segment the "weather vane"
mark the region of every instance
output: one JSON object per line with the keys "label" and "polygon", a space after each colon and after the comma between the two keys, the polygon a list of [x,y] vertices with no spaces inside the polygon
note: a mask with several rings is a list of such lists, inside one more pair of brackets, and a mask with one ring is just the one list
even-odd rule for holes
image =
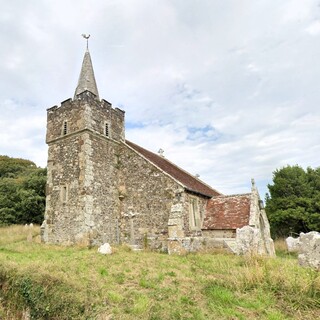
{"label": "weather vane", "polygon": [[82,34],[82,37],[86,39],[87,43],[87,51],[88,49],[88,39],[90,38],[90,34],[86,35],[87,34]]}

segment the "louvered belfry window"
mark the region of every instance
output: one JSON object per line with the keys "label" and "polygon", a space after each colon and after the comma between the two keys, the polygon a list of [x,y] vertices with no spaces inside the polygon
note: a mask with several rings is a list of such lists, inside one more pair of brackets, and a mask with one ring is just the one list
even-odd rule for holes
{"label": "louvered belfry window", "polygon": [[68,128],[67,121],[64,121],[63,128],[63,135],[66,135],[68,131]]}
{"label": "louvered belfry window", "polygon": [[108,136],[109,136],[109,125],[107,122],[105,125],[105,135]]}

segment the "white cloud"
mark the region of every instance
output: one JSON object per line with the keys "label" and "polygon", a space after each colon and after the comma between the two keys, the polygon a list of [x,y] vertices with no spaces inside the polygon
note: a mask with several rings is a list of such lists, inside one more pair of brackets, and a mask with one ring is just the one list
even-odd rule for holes
{"label": "white cloud", "polygon": [[199,173],[202,179],[224,192],[245,192],[249,190],[251,177],[255,177],[262,194],[275,169],[286,164],[318,166],[319,143],[320,97],[317,80],[320,74],[318,59],[320,43],[314,40],[319,33],[319,6],[316,0],[283,0],[280,4],[268,1],[229,1],[205,0],[198,2],[189,0],[179,1],[120,0],[116,1],[75,1],[50,0],[41,2],[32,0],[28,1],[3,2],[0,14],[0,70],[1,74],[0,109],[0,154],[29,158],[44,166],[47,153],[45,143],[45,109],[73,96],[86,44],[79,35],[91,32],[90,47],[100,96],[126,110],[127,138],[155,152],[162,147],[167,157],[194,174]]}
{"label": "white cloud", "polygon": [[306,30],[307,32],[312,35],[318,35],[320,32],[320,21],[316,21],[312,23],[306,28]]}
{"label": "white cloud", "polygon": [[5,100],[1,105],[0,130],[0,146],[1,154],[15,157],[26,158],[33,161],[40,166],[46,166],[46,147],[44,142],[45,136],[46,117],[44,112],[41,113],[33,109],[32,106],[20,104],[16,101],[10,100]]}

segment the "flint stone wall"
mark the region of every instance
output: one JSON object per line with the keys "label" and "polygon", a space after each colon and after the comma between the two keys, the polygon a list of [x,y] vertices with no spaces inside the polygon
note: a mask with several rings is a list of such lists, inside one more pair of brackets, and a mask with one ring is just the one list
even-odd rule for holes
{"label": "flint stone wall", "polygon": [[119,194],[122,198],[121,203],[121,234],[124,242],[143,247],[147,246],[156,249],[167,250],[168,227],[168,223],[171,207],[175,201],[175,195],[177,190],[181,189],[181,185],[126,145],[122,145],[119,161],[120,170],[119,185]]}
{"label": "flint stone wall", "polygon": [[[81,191],[83,188],[83,182],[80,175],[80,165],[84,160],[81,149],[84,140],[82,136],[66,137],[61,143],[50,146],[48,151],[49,157],[47,171],[48,169],[48,176],[46,192],[46,210],[45,217],[46,225],[45,240],[50,242],[67,244],[74,242],[74,236],[67,231],[72,228],[75,234],[82,231],[82,224],[81,220],[84,219],[84,210],[85,198]],[[63,198],[63,192],[66,192],[66,196],[69,200],[67,205]],[[59,161],[59,159],[65,159],[65,161]]]}
{"label": "flint stone wall", "polygon": [[[118,109],[114,109],[106,101],[98,102],[90,92],[84,92],[74,101],[70,99],[62,103],[60,107],[55,107],[48,109],[47,118],[47,142],[49,146],[48,157],[48,167],[47,190],[45,220],[42,226],[42,238],[45,242],[66,244],[81,243],[92,245],[107,242],[116,242],[119,233],[117,228],[119,208],[117,181],[118,176],[117,157],[120,140],[124,140],[124,113]],[[105,123],[110,125],[108,137],[105,133]],[[65,121],[67,125],[67,134],[63,132]]]}
{"label": "flint stone wall", "polygon": [[202,233],[204,237],[222,238],[235,238],[236,236],[236,230],[226,230],[222,229],[220,230],[202,230]]}

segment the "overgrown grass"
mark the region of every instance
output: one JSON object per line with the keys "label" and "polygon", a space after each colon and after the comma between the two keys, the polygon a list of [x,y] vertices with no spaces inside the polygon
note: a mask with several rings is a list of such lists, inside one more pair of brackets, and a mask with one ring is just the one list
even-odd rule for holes
{"label": "overgrown grass", "polygon": [[[39,226],[30,227],[26,225],[26,226],[17,225],[9,227],[2,227],[0,224],[0,244],[1,246],[12,243],[19,242],[26,240],[31,240],[36,242],[40,242],[40,231]],[[29,236],[31,235],[32,237]]]}
{"label": "overgrown grass", "polygon": [[202,319],[320,319],[320,276],[316,271],[299,267],[294,256],[283,253],[280,257],[272,259],[257,257],[241,257],[219,253],[192,254],[184,256],[173,256],[152,252],[132,252],[126,247],[117,247],[112,255],[104,256],[97,253],[96,249],[76,248],[65,248],[26,241],[27,231],[24,227],[16,227],[0,228],[0,319],[21,319],[26,309],[33,319]]}
{"label": "overgrown grass", "polygon": [[277,238],[274,243],[276,251],[277,256],[280,257],[284,257],[288,258],[291,257],[296,259],[298,255],[298,253],[296,252],[290,252],[287,250],[287,246],[285,240],[286,239],[281,238]]}

